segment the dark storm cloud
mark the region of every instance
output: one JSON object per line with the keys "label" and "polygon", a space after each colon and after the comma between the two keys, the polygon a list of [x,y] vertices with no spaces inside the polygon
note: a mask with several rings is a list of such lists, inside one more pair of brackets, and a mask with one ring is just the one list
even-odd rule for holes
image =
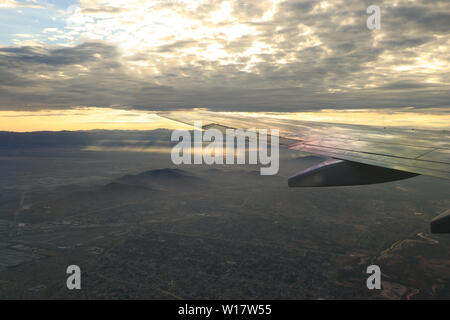
{"label": "dark storm cloud", "polygon": [[387,9],[388,18],[404,23],[403,27],[414,29],[416,32],[437,33],[447,34],[450,29],[450,12],[441,12],[438,10],[432,10],[432,8],[424,6],[412,7],[399,6]]}
{"label": "dark storm cloud", "polygon": [[430,89],[442,87],[444,85],[432,84],[420,83],[408,81],[399,81],[395,82],[391,82],[379,87],[379,89],[393,90],[414,89]]}
{"label": "dark storm cloud", "polygon": [[435,40],[435,37],[431,36],[426,36],[422,37],[404,37],[392,38],[391,40],[383,41],[381,42],[383,46],[389,47],[392,48],[392,47],[403,48],[416,47],[431,41]]}
{"label": "dark storm cloud", "polygon": [[10,47],[0,48],[0,58],[2,63],[19,65],[26,64],[43,64],[51,66],[61,66],[77,64],[88,62],[96,59],[94,55],[100,52],[107,58],[113,58],[117,56],[117,54],[115,46],[99,43],[88,42],[71,48],[53,48],[31,47]]}
{"label": "dark storm cloud", "polygon": [[171,52],[178,49],[181,49],[192,46],[193,45],[197,45],[204,46],[204,44],[199,43],[196,41],[190,40],[186,40],[184,41],[175,41],[172,43],[165,45],[157,47],[157,50],[155,51],[162,52]]}
{"label": "dark storm cloud", "polygon": [[314,1],[303,1],[301,2],[292,2],[284,3],[286,9],[288,10],[299,11],[297,12],[307,13],[312,10],[316,2]]}
{"label": "dark storm cloud", "polygon": [[[272,1],[232,1],[231,6],[235,22],[223,21],[211,22],[211,12],[221,9],[220,1],[207,2],[194,10],[188,10],[183,4],[161,3],[161,8],[169,8],[175,13],[200,23],[191,30],[203,30],[202,37],[172,35],[164,38],[164,43],[140,49],[132,46],[125,49],[120,41],[91,41],[71,46],[13,46],[0,48],[0,105],[2,109],[24,109],[69,108],[76,106],[122,106],[153,110],[198,107],[226,110],[271,111],[296,111],[321,108],[406,107],[435,107],[448,106],[450,75],[448,71],[450,31],[450,2],[425,0],[414,3],[402,1],[395,6],[389,1],[378,1],[382,11],[382,30],[371,31],[366,28],[367,8],[373,1],[350,0],[329,2],[311,1],[282,1],[273,15],[263,19],[272,6]],[[84,12],[106,15],[115,19],[116,15],[131,14],[132,9],[106,8],[96,7],[84,8]],[[230,31],[239,22],[252,30],[241,34]],[[218,28],[216,33],[207,33],[209,28]],[[151,27],[164,29],[165,25],[157,24]]]}

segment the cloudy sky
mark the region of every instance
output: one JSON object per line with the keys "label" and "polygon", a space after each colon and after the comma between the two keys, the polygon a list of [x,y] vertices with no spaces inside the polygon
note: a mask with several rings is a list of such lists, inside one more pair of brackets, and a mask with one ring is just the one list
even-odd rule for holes
{"label": "cloudy sky", "polygon": [[[30,112],[53,109],[62,110],[89,107],[130,110],[162,110],[199,107],[217,110],[252,111],[308,111],[322,109],[399,108],[448,108],[450,99],[450,0],[428,0],[409,1],[351,0],[316,1],[300,0],[229,0],[79,0],[0,0],[0,109]],[[368,30],[366,8],[373,3],[381,8],[381,30]]]}

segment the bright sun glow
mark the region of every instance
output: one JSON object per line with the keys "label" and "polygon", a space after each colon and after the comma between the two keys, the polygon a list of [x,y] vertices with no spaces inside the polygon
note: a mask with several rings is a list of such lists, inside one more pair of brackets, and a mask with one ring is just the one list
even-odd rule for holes
{"label": "bright sun glow", "polygon": [[[19,132],[40,131],[83,130],[101,129],[112,130],[151,130],[159,128],[176,129],[181,128],[192,129],[192,127],[165,119],[152,112],[135,110],[124,110],[108,108],[90,108],[86,107],[69,110],[45,110],[38,112],[12,111],[0,111],[0,131],[15,131]],[[450,130],[450,110],[437,109],[419,110],[410,109],[396,110],[372,110],[362,109],[360,110],[324,110],[308,112],[288,113],[266,113],[232,112],[243,117],[258,117],[262,115],[273,118],[292,119],[323,122],[380,126],[397,126],[420,129],[441,129]],[[201,109],[197,111],[178,111],[184,113],[200,113],[198,117],[201,121]]]}
{"label": "bright sun glow", "polygon": [[25,132],[36,131],[84,130],[103,129],[116,130],[151,130],[159,128],[164,128],[173,129],[185,127],[181,124],[162,118],[153,113],[144,111],[112,109],[108,108],[77,108],[70,110],[45,110],[37,112],[11,111],[0,111],[0,131],[7,131]]}

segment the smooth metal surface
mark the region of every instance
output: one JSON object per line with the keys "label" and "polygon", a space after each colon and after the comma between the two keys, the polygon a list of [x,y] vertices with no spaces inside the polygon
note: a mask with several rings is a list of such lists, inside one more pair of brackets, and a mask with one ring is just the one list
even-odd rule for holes
{"label": "smooth metal surface", "polygon": [[430,224],[431,232],[436,234],[439,233],[450,233],[450,209],[440,215],[434,218]]}
{"label": "smooth metal surface", "polygon": [[331,159],[302,171],[288,179],[288,187],[316,187],[339,186],[345,186],[360,185],[380,183],[405,179],[413,177],[418,175],[413,173],[375,166],[343,160]]}
{"label": "smooth metal surface", "polygon": [[272,116],[263,114],[244,116],[240,114],[199,110],[195,112],[171,112],[159,113],[164,117],[192,125],[194,121],[201,120],[204,125],[213,124],[234,128],[251,129],[278,129],[285,145],[291,149],[354,162],[442,178],[450,179],[450,131],[444,130],[432,130],[408,129],[397,127],[386,128],[382,127],[316,122],[309,122],[293,119],[283,119],[282,115]]}

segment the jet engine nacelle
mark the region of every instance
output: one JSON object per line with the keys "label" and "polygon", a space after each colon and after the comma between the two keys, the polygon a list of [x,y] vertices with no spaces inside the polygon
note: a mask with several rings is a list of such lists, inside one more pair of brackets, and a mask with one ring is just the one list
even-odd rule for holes
{"label": "jet engine nacelle", "polygon": [[331,159],[302,171],[293,176],[288,179],[288,183],[289,187],[315,187],[338,186],[364,185],[394,181],[410,178],[418,175],[418,174],[392,169],[354,162],[345,160]]}
{"label": "jet engine nacelle", "polygon": [[[418,175],[418,174],[397,170],[337,159],[331,159],[304,170],[289,178],[288,183],[289,187],[316,187],[339,186],[364,185],[400,180],[410,178]],[[450,233],[450,209],[432,220],[430,227],[432,233]]]}

